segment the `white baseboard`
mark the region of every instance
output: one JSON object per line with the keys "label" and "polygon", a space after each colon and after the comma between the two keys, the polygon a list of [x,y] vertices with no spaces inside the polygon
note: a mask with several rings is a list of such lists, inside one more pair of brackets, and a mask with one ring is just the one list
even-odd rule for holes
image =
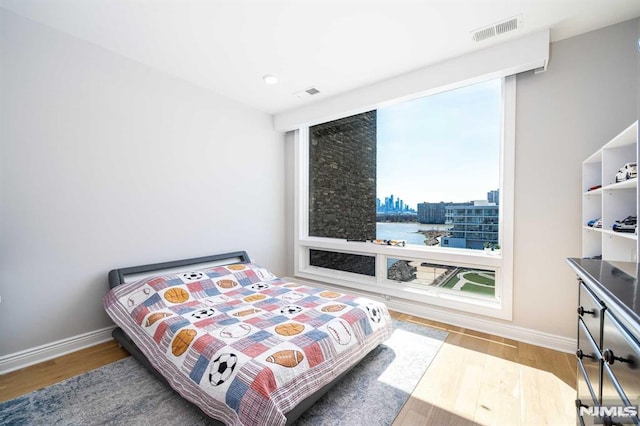
{"label": "white baseboard", "polygon": [[101,343],[105,342],[112,339],[111,333],[115,326],[109,327],[68,338],[0,357],[0,374],[3,374],[45,361]]}
{"label": "white baseboard", "polygon": [[[502,337],[567,353],[575,353],[577,346],[576,338],[569,338],[509,324],[490,319],[467,315],[463,312],[447,311],[421,303],[415,303],[402,299],[385,300],[377,294],[360,291],[349,288],[348,292],[384,302],[392,310],[435,321]],[[311,285],[320,286],[334,289],[345,293],[345,288],[329,284],[306,280]],[[297,282],[304,283],[305,279],[295,278],[286,278]]]}

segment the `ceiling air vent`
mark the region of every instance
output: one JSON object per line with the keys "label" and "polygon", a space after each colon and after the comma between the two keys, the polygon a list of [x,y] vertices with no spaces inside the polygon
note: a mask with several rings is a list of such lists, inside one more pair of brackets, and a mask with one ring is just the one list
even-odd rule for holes
{"label": "ceiling air vent", "polygon": [[303,98],[315,95],[319,93],[320,93],[320,91],[314,87],[309,88],[293,94],[299,98]]}
{"label": "ceiling air vent", "polygon": [[511,31],[518,29],[522,24],[522,16],[521,15],[514,17],[487,27],[472,31],[472,37],[475,42],[479,42],[498,35]]}

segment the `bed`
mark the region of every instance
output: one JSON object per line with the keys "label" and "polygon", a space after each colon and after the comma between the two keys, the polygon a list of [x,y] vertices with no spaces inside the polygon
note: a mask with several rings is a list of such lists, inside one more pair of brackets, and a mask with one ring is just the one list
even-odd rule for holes
{"label": "bed", "polygon": [[104,309],[116,324],[112,336],[142,364],[217,423],[229,425],[290,425],[356,365],[365,355],[391,335],[391,319],[385,304],[369,299],[305,285],[279,278],[266,269],[251,262],[246,252],[235,252],[197,258],[116,269],[109,272],[109,291],[104,298]]}

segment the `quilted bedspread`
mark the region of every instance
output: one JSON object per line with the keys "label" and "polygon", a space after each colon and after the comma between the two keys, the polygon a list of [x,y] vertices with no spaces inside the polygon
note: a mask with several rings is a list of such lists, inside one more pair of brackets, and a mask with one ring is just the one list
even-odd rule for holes
{"label": "quilted bedspread", "polygon": [[114,322],[122,328],[176,391],[199,407],[208,415],[230,425],[283,425],[288,411],[357,362],[391,334],[391,320],[385,305],[368,299],[307,286],[283,280],[255,264],[233,264],[190,272],[150,277],[114,288],[104,298],[105,309]]}

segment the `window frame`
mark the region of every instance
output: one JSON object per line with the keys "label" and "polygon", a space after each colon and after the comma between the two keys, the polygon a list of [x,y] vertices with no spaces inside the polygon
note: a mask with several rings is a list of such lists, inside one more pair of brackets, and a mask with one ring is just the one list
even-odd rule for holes
{"label": "window frame", "polygon": [[[310,237],[308,230],[309,184],[309,126],[334,120],[394,103],[436,94],[452,87],[438,89],[378,105],[329,119],[303,125],[295,132],[294,241],[294,274],[298,277],[315,280],[379,295],[387,299],[404,299],[506,320],[512,320],[514,221],[515,134],[516,82],[515,76],[502,77],[503,122],[500,149],[500,184],[499,235],[502,250],[500,255],[488,254],[479,250],[420,246],[392,247],[330,238]],[[388,280],[386,272],[387,258],[414,260],[446,265],[493,270],[496,275],[495,294],[493,298],[479,297],[459,291],[438,288],[418,289],[405,283]],[[353,273],[333,270],[309,265],[309,253],[311,249],[334,251],[352,254],[376,256],[376,277],[369,277]],[[456,87],[462,87],[467,84],[461,84]]]}

